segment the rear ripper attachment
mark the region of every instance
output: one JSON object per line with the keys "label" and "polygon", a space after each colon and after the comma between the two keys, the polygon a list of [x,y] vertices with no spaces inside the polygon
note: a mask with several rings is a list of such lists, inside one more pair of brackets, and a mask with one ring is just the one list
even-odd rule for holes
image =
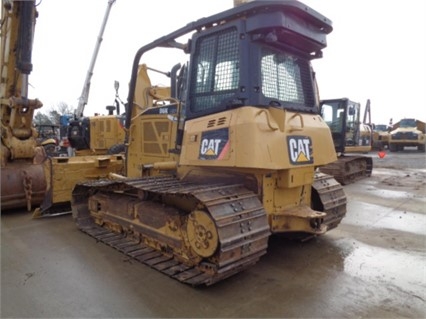
{"label": "rear ripper attachment", "polygon": [[100,241],[145,264],[179,281],[193,286],[213,284],[241,271],[256,263],[262,255],[266,253],[267,244],[270,232],[266,214],[261,203],[255,194],[240,185],[202,185],[183,182],[173,177],[165,176],[122,181],[97,181],[78,184],[74,190],[72,198],[73,215],[79,229]]}

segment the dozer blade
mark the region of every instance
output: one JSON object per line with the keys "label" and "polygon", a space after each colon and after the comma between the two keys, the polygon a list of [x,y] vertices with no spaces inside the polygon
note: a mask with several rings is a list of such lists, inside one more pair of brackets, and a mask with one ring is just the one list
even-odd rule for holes
{"label": "dozer blade", "polygon": [[47,185],[45,195],[42,203],[33,213],[33,218],[62,215],[71,213],[71,206],[70,202],[73,188],[79,182],[87,180],[94,180],[107,178],[110,173],[122,173],[124,165],[124,159],[122,155],[100,155],[96,156],[55,157],[46,159],[43,166],[45,178]]}

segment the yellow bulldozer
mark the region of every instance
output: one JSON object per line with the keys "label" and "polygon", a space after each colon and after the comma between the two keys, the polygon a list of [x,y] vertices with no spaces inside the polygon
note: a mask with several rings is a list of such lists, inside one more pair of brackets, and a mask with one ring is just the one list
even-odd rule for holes
{"label": "yellow bulldozer", "polygon": [[[336,155],[330,130],[319,111],[319,101],[311,60],[321,57],[326,44],[326,37],[332,30],[331,21],[299,1],[254,1],[237,5],[225,11],[193,22],[140,48],[134,58],[128,94],[125,124],[126,137],[125,174],[115,179],[79,182],[72,192],[72,213],[79,229],[131,257],[179,281],[193,286],[213,284],[252,266],[265,254],[271,234],[280,234],[303,240],[324,234],[339,225],[346,212],[346,197],[342,187],[332,176],[318,172],[317,168],[335,161]],[[169,61],[176,60],[176,50],[186,53],[189,61],[176,64],[169,73],[170,87],[161,89],[162,94],[146,94],[157,90],[151,84],[149,72],[161,68],[149,68],[141,62],[146,53],[168,47]]]}
{"label": "yellow bulldozer", "polygon": [[2,212],[7,210],[25,208],[30,211],[37,207],[34,216],[61,214],[65,211],[70,210],[71,191],[77,181],[105,178],[111,173],[118,173],[122,172],[124,162],[122,155],[65,157],[51,157],[47,155],[43,147],[37,145],[38,134],[33,124],[34,111],[42,107],[42,103],[37,99],[28,99],[28,80],[33,67],[31,59],[35,26],[38,15],[35,2],[30,0],[24,1],[2,0],[1,21],[1,45],[0,60],[1,74],[0,91],[1,113],[1,208]]}
{"label": "yellow bulldozer", "polygon": [[334,99],[321,100],[320,105],[320,111],[323,118],[329,126],[331,130],[337,156],[337,161],[323,166],[318,169],[324,173],[334,176],[338,182],[344,185],[351,183],[363,178],[371,176],[373,167],[373,162],[372,157],[363,154],[372,151],[373,135],[371,120],[371,113],[370,100],[367,100],[366,106],[364,112],[363,120],[361,122],[361,103],[354,102],[347,98],[338,98]]}

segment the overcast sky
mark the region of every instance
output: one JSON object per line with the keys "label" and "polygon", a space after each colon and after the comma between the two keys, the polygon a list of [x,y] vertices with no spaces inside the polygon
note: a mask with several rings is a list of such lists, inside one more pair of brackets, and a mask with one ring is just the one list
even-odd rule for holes
{"label": "overcast sky", "polygon": [[[323,51],[324,57],[313,62],[322,99],[346,97],[365,105],[367,99],[371,100],[373,122],[387,124],[391,117],[396,121],[404,117],[414,117],[426,121],[426,104],[425,100],[426,86],[426,0],[387,1],[377,0],[304,0],[303,2],[333,21],[333,31],[328,37],[328,47]],[[33,54],[33,71],[30,76],[30,86],[29,97],[41,99],[45,112],[63,102],[73,107],[77,106],[107,6],[108,0],[38,0],[39,17],[36,24]],[[134,56],[138,48],[195,20],[232,8],[233,0],[198,0],[195,6],[193,0],[158,0],[153,2],[138,0],[116,0],[111,9],[92,78],[89,99],[84,114],[88,116],[98,112],[105,114],[105,106],[113,104],[115,95],[114,80],[120,81],[119,95],[123,100],[127,100],[127,88]],[[157,59],[155,67],[167,71],[180,60],[173,61]]]}

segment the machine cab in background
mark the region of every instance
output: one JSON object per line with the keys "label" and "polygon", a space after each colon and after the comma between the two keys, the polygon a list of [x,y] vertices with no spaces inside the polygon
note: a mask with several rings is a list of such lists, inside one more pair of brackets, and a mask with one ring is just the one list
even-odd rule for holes
{"label": "machine cab in background", "polygon": [[322,100],[320,104],[321,115],[330,128],[335,146],[336,152],[340,153],[363,152],[371,151],[372,135],[371,123],[366,123],[366,114],[369,114],[370,110],[369,101],[367,103],[363,122],[361,122],[361,107],[360,103],[354,102],[346,98],[336,99]]}

